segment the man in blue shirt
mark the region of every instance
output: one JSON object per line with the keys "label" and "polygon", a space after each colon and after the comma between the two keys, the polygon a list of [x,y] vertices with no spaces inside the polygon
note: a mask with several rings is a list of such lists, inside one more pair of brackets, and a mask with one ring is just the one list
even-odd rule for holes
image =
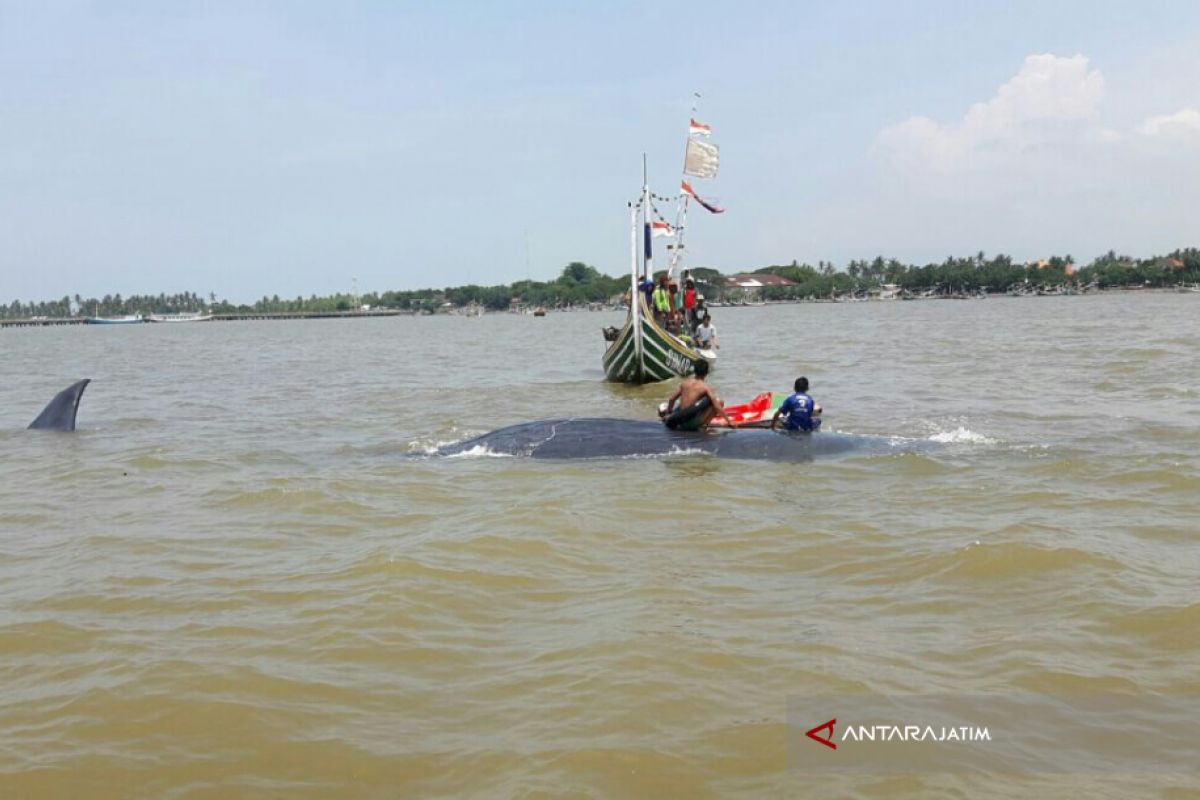
{"label": "man in blue shirt", "polygon": [[774,430],[780,417],[786,415],[785,428],[790,431],[802,431],[811,432],[819,429],[821,422],[819,417],[823,408],[808,395],[809,383],[806,377],[798,377],[794,384],[794,393],[787,398],[776,412],[772,420],[771,426]]}
{"label": "man in blue shirt", "polygon": [[654,282],[650,276],[646,274],[639,284],[639,288],[645,296],[647,307],[653,309],[653,294],[655,287]]}

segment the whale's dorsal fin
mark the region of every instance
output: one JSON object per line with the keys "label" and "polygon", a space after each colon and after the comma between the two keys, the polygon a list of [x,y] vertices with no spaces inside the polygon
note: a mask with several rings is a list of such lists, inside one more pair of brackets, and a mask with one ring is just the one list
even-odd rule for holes
{"label": "whale's dorsal fin", "polygon": [[43,410],[39,416],[29,425],[29,429],[64,431],[74,431],[76,424],[76,416],[80,400],[86,386],[90,383],[90,379],[84,379],[75,383],[58,393]]}

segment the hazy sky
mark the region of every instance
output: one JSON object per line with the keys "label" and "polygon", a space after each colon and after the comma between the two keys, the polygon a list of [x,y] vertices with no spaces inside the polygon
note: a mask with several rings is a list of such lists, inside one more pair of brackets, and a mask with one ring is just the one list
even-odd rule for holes
{"label": "hazy sky", "polygon": [[613,275],[628,269],[627,201],[639,191],[642,153],[648,153],[653,188],[675,194],[693,91],[703,93],[699,114],[723,149],[721,175],[695,188],[719,198],[727,214],[692,216],[688,241],[693,263],[730,271],[769,264],[893,255],[916,263],[979,251],[1008,252],[1020,259],[1069,253],[1082,263],[1111,248],[1141,256],[1200,243],[1200,3],[1074,2],[613,2],[30,2],[0,1],[0,301],[189,290],[236,300],[350,291],[355,277],[361,291],[552,278],[571,260],[586,261]]}

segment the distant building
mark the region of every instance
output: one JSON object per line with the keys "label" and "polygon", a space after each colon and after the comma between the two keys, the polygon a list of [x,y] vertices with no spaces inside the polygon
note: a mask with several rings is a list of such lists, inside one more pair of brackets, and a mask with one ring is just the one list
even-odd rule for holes
{"label": "distant building", "polygon": [[903,295],[904,290],[899,284],[881,284],[880,286],[869,289],[868,293],[870,297],[882,300],[891,300],[900,299]]}
{"label": "distant building", "polygon": [[724,281],[724,285],[726,296],[738,299],[751,300],[759,298],[764,287],[784,287],[796,285],[793,281],[780,276],[768,273],[756,273],[752,274],[742,273],[726,277]]}
{"label": "distant building", "polygon": [[[1047,269],[1055,266],[1051,261],[1044,259],[1040,259],[1035,261],[1029,261],[1025,262],[1025,266],[1030,269]],[[1066,276],[1074,276],[1076,272],[1076,268],[1073,262],[1066,262],[1062,267]]]}

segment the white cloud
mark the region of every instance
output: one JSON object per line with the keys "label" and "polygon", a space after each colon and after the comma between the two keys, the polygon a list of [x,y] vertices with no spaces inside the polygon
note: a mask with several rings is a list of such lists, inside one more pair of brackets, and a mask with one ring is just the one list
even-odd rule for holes
{"label": "white cloud", "polygon": [[963,131],[976,138],[1007,135],[1023,123],[1031,121],[1065,119],[1091,119],[1096,117],[1104,94],[1104,79],[1098,70],[1088,70],[1088,58],[1079,55],[1068,58],[1043,54],[1028,56],[1018,74],[999,89],[996,97],[985,103],[975,104],[967,113],[962,125]]}
{"label": "white cloud", "polygon": [[1099,70],[1089,68],[1089,59],[1082,55],[1062,57],[1051,54],[1028,55],[1017,75],[1001,86],[990,100],[972,105],[958,122],[942,124],[921,115],[882,130],[877,139],[878,150],[902,167],[952,169],[980,162],[993,163],[998,155],[1078,138],[1082,134],[1109,139],[1107,134],[1088,132],[1089,124],[1098,118],[1105,91],[1105,81]]}
{"label": "white cloud", "polygon": [[[961,115],[944,121],[916,115],[877,133],[873,155],[846,192],[813,208],[811,229],[819,242],[837,242],[846,258],[881,252],[915,260],[942,258],[949,253],[1008,252],[1022,259],[1067,252],[1085,261],[1107,249],[1148,254],[1197,243],[1193,210],[1200,202],[1200,110],[1193,85],[1178,86],[1171,95],[1185,99],[1147,108],[1177,108],[1181,111],[1147,118],[1146,107],[1124,74],[1108,97],[1104,76],[1083,55],[1067,56],[1029,55],[1015,74],[980,103],[963,102]],[[1174,67],[1148,76],[1158,86],[1177,86]]]}
{"label": "white cloud", "polygon": [[1138,128],[1138,132],[1144,136],[1168,139],[1182,139],[1195,138],[1200,139],[1200,110],[1193,108],[1186,108],[1172,114],[1151,117],[1144,121]]}

